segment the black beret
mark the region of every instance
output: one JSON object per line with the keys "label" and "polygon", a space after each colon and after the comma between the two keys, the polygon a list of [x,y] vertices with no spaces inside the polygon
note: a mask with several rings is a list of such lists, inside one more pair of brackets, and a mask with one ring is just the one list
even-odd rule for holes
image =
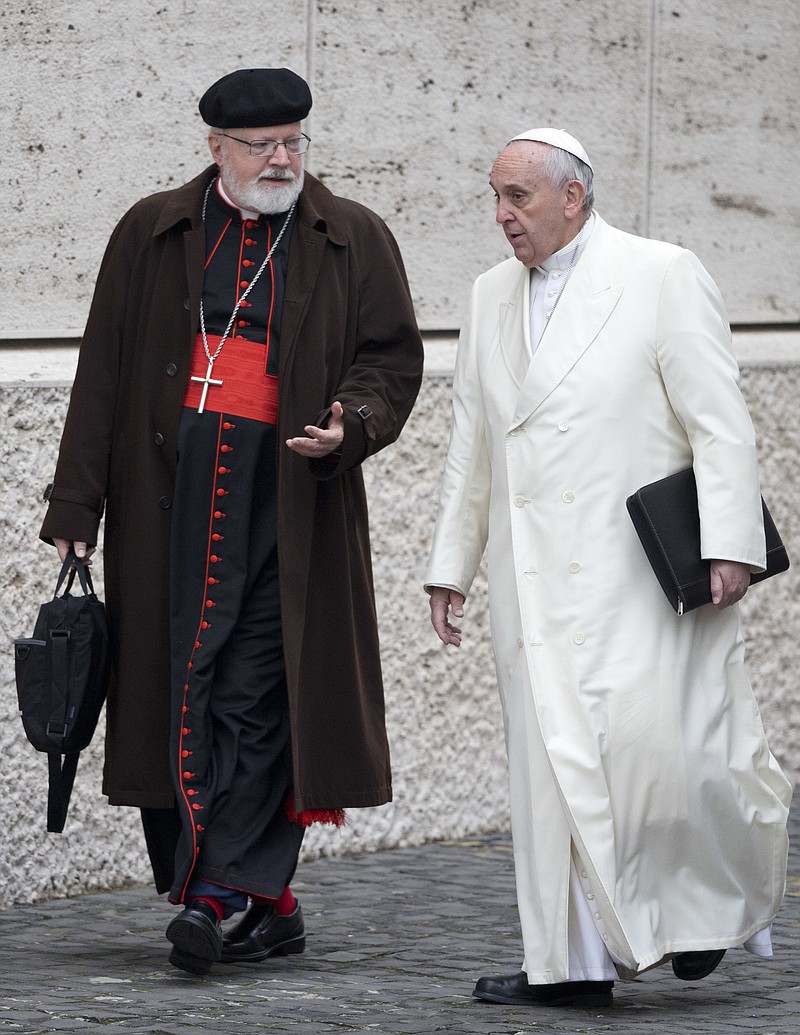
{"label": "black beret", "polygon": [[217,81],[205,93],[199,103],[200,114],[208,125],[217,128],[254,128],[283,125],[300,121],[307,116],[312,105],[311,92],[305,80],[287,68],[253,68],[234,71]]}

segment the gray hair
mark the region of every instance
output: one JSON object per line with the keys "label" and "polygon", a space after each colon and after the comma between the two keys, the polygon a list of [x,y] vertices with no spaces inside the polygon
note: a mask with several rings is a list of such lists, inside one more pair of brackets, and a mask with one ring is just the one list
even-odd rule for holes
{"label": "gray hair", "polygon": [[593,181],[593,172],[586,163],[569,152],[553,145],[543,143],[541,166],[544,173],[558,189],[571,180],[579,180],[585,188],[585,195],[582,207],[583,211],[588,215],[592,210],[594,202]]}

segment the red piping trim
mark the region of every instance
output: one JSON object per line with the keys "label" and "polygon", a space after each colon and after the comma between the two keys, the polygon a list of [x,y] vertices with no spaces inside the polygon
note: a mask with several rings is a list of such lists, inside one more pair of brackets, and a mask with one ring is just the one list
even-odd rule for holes
{"label": "red piping trim", "polygon": [[[189,791],[184,784],[184,766],[182,762],[184,737],[189,731],[182,727],[179,740],[178,763],[178,785],[191,822],[192,842],[192,860],[179,900],[183,901],[194,870],[199,849],[197,831],[194,812],[196,808],[195,803],[189,803]],[[204,580],[203,585],[207,587],[209,574],[213,527],[218,473],[216,464],[215,466],[211,500]],[[195,644],[201,640],[202,624],[205,620],[207,591],[204,587],[203,600],[195,638]],[[222,414],[218,416],[217,456],[219,452],[222,428]],[[182,714],[188,709],[187,700],[188,674],[187,681],[184,685],[183,707]],[[188,668],[191,669],[197,647],[192,648]]]}

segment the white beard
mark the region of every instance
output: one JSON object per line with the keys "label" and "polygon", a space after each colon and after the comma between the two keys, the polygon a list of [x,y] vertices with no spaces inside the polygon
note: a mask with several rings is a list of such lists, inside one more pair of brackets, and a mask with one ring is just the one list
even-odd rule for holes
{"label": "white beard", "polygon": [[[297,177],[289,171],[266,173],[248,181],[236,176],[223,158],[221,165],[222,182],[231,200],[242,209],[265,214],[273,214],[288,211],[301,194],[304,183],[304,169]],[[274,185],[276,180],[282,181],[280,186]],[[271,180],[271,185],[264,184],[264,180]]]}

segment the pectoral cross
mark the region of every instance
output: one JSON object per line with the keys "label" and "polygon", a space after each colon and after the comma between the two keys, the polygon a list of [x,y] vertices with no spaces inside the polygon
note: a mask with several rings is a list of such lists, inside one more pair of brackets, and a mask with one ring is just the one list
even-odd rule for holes
{"label": "pectoral cross", "polygon": [[195,376],[191,376],[190,380],[195,382],[202,383],[203,385],[200,401],[197,412],[200,413],[204,412],[204,408],[206,400],[208,389],[210,385],[221,386],[224,382],[221,380],[216,380],[211,378],[214,360],[210,358],[207,370],[204,377]]}

